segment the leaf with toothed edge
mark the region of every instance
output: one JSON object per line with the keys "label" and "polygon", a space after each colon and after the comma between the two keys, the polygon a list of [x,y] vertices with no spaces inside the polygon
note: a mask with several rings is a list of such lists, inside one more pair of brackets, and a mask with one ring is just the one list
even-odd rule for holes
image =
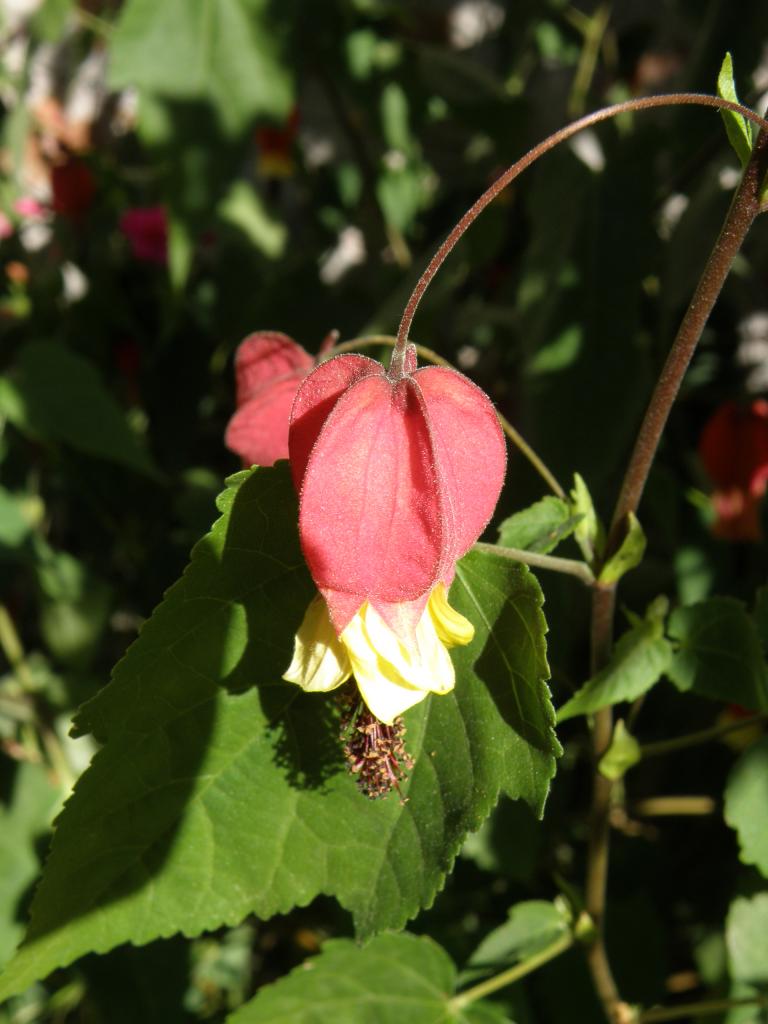
{"label": "leaf with toothed edge", "polygon": [[88,952],[102,952],[127,941],[140,945],[177,932],[189,935],[238,922],[252,912],[265,919],[328,893],[352,914],[359,937],[398,927],[433,901],[466,835],[480,826],[502,792],[524,799],[541,814],[558,752],[548,691],[541,590],[526,568],[474,551],[459,564],[450,599],[477,626],[474,642],[455,653],[458,683],[452,695],[429,698],[405,715],[408,749],[416,760],[401,803],[395,795],[374,803],[362,797],[342,764],[336,703],[326,695],[307,694],[280,679],[290,657],[293,633],[314,590],[297,543],[295,498],[285,463],[236,475],[220,501],[221,518],[195,548],[187,571],[168,592],[116,669],[111,684],[81,710],[76,721],[79,731],[91,730],[104,745],[78,783],[58,821],[51,852],[33,904],[26,940],[0,981],[0,1000]]}
{"label": "leaf with toothed edge", "polygon": [[379,936],[362,948],[348,940],[331,940],[325,943],[321,953],[276,982],[259,990],[255,997],[228,1017],[228,1024],[337,1024],[435,1024],[451,1021],[455,1024],[509,1024],[509,1019],[501,1008],[489,1002],[479,1002],[463,1007],[453,1003],[457,979],[456,968],[444,950],[429,938],[405,934]]}

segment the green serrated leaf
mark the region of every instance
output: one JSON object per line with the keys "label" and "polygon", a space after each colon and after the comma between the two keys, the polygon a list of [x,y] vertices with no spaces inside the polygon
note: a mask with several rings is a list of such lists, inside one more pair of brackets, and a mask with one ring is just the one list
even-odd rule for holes
{"label": "green serrated leaf", "polygon": [[3,380],[3,387],[0,391],[0,409],[20,431],[36,438],[68,444],[79,451],[123,465],[140,472],[153,475],[157,472],[149,455],[129,427],[124,414],[101,380],[95,368],[87,359],[59,344],[42,341],[27,344],[22,350],[11,374]]}
{"label": "green serrated leaf", "polygon": [[130,0],[124,6],[111,40],[110,55],[110,83],[113,88],[136,87],[166,98],[181,100],[201,100],[213,105],[223,129],[232,134],[240,133],[257,114],[270,114],[282,119],[288,115],[293,98],[293,87],[287,66],[280,59],[278,37],[268,21],[266,0],[167,0],[159,4],[154,0]]}
{"label": "green serrated leaf", "polygon": [[728,825],[736,831],[740,846],[740,858],[744,863],[755,865],[764,876],[768,878],[768,737],[750,746],[740,757],[730,772],[725,791],[724,817]]}
{"label": "green serrated leaf", "polygon": [[445,951],[427,937],[404,934],[379,936],[362,948],[347,940],[331,940],[325,944],[320,955],[308,961],[281,980],[260,990],[256,996],[227,1019],[228,1024],[363,1024],[436,1024],[450,1021],[456,1024],[504,1024],[509,1020],[500,1009],[488,1003],[474,1004],[464,1009],[454,1009],[451,1004],[456,984],[456,969]]}
{"label": "green serrated leaf", "polygon": [[650,617],[639,621],[619,639],[605,668],[590,680],[563,706],[558,711],[558,723],[580,714],[586,714],[623,701],[632,701],[650,689],[667,670],[672,656],[672,646],[665,637],[663,620],[653,614],[656,606],[650,606]]}
{"label": "green serrated leaf", "polygon": [[[725,126],[728,138],[743,167],[747,164],[751,156],[753,141],[752,126],[743,115],[731,110],[721,110],[720,113]],[[739,103],[734,81],[732,59],[730,52],[726,52],[717,80],[717,92],[719,97],[735,103]]]}
{"label": "green serrated leaf", "polygon": [[768,707],[768,675],[756,629],[742,602],[730,597],[716,597],[693,605],[676,609],[669,619],[668,635],[680,645],[668,669],[668,676],[681,691],[691,691],[703,697],[739,704],[748,709],[763,710]]}
{"label": "green serrated leaf", "polygon": [[242,920],[250,912],[264,918],[307,903],[320,893],[332,895],[353,914],[360,935],[399,926],[432,901],[467,833],[477,828],[503,792],[525,799],[541,814],[558,752],[548,691],[541,590],[525,567],[475,551],[460,562],[450,600],[476,624],[475,641],[456,655],[457,683],[454,693],[425,701],[406,715],[407,745],[416,762],[401,803],[396,795],[374,803],[361,796],[343,766],[334,701],[326,695],[307,694],[280,679],[291,655],[293,634],[314,591],[298,545],[295,498],[286,462],[274,468],[238,473],[220,504],[224,515],[194,550],[191,563],[115,670],[113,682],[79,712],[77,728],[92,730],[105,745],[79,782],[58,823],[51,854],[35,899],[26,941],[0,984],[0,999],[89,951],[104,951],[126,940],[138,944],[179,931],[189,935]]}
{"label": "green serrated leaf", "polygon": [[572,514],[580,520],[575,527],[574,533],[578,544],[583,548],[596,554],[600,554],[604,548],[605,538],[605,530],[597,515],[591,495],[584,480],[579,473],[574,473],[574,486],[570,493]]}
{"label": "green serrated leaf", "polygon": [[543,553],[549,553],[564,539],[574,532],[580,520],[572,514],[570,507],[566,502],[554,496],[548,496],[504,520],[499,527],[499,545]]}
{"label": "green serrated leaf", "polygon": [[599,770],[605,777],[614,781],[620,778],[641,759],[641,749],[639,743],[626,727],[623,720],[619,719],[616,724],[610,746],[599,762]]}
{"label": "green serrated leaf", "polygon": [[630,512],[628,516],[628,525],[626,534],[619,548],[604,565],[598,577],[598,583],[613,584],[629,571],[639,565],[642,560],[646,546],[646,540],[644,532],[636,516]]}
{"label": "green serrated leaf", "polygon": [[768,943],[765,938],[768,934],[768,892],[761,892],[750,898],[737,898],[730,906],[726,927],[726,941],[730,965],[730,973],[733,980],[751,984],[764,985],[768,983]]}
{"label": "green serrated leaf", "polygon": [[495,972],[516,962],[534,955],[566,934],[570,927],[570,916],[565,905],[541,900],[523,901],[509,909],[508,920],[486,936],[467,961],[467,968],[462,974],[462,981],[468,982],[488,973]]}

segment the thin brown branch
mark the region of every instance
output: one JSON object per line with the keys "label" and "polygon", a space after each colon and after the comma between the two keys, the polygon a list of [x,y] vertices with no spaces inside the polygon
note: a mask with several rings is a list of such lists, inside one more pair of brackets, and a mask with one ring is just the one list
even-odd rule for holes
{"label": "thin brown branch", "polygon": [[[608,558],[618,547],[628,515],[636,511],[672,405],[701,334],[734,260],[752,223],[760,211],[760,187],[768,169],[768,134],[764,129],[759,136],[716,243],[709,257],[651,398],[622,486],[613,517],[606,552]],[[608,1019],[614,1021],[625,1012],[608,961],[602,929],[605,908],[609,855],[612,783],[595,770],[586,884],[586,908],[596,924],[596,938],[589,952],[588,960],[593,979]],[[593,591],[592,630],[593,673],[605,664],[612,644],[616,588],[595,587]],[[612,731],[612,712],[604,709],[595,715],[593,744],[596,760],[607,747]]]}

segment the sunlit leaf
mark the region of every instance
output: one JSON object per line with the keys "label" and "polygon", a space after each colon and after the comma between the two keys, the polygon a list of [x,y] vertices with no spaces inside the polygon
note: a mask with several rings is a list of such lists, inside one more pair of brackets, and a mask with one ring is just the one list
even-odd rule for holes
{"label": "sunlit leaf", "polygon": [[726,786],[724,814],[726,822],[736,831],[739,840],[741,861],[755,865],[768,879],[768,739],[763,739],[748,748],[740,757],[731,772]]}
{"label": "sunlit leaf", "polygon": [[765,938],[768,934],[768,892],[761,892],[749,898],[737,898],[730,906],[726,928],[726,939],[731,969],[731,977],[736,981],[762,985],[768,984],[768,943]]}
{"label": "sunlit leaf", "polygon": [[278,40],[267,19],[267,4],[262,0],[166,0],[162,4],[151,0],[130,0],[124,6],[111,40],[110,79],[114,88],[138,87],[167,98],[206,101],[212,104],[223,128],[233,133],[241,131],[255,115],[262,113],[286,117],[293,97],[289,71],[280,59]]}
{"label": "sunlit leaf", "polygon": [[[720,110],[729,140],[743,167],[749,160],[752,150],[752,126],[743,115],[731,110]],[[726,52],[717,79],[717,92],[720,97],[735,103],[739,102],[734,82],[732,58],[730,52]]]}
{"label": "sunlit leaf", "polygon": [[642,560],[646,546],[646,540],[644,532],[634,513],[629,513],[626,534],[617,551],[606,561],[599,575],[599,582],[605,584],[614,584],[629,571],[639,565]]}
{"label": "sunlit leaf", "polygon": [[470,957],[463,977],[467,979],[496,971],[533,955],[567,934],[570,926],[569,915],[565,907],[543,900],[529,900],[510,907],[508,920],[486,936]]}
{"label": "sunlit leaf", "polygon": [[566,502],[554,496],[547,496],[531,506],[507,518],[499,525],[499,543],[503,546],[523,549],[541,553],[547,553],[553,550],[561,541],[574,532],[580,519],[575,516]]}
{"label": "sunlit leaf", "polygon": [[580,714],[586,714],[616,703],[634,700],[654,686],[668,667],[672,656],[672,646],[664,636],[664,618],[652,615],[640,621],[620,637],[605,668],[592,678],[558,710],[558,722],[562,721]]}
{"label": "sunlit leaf", "polygon": [[255,998],[228,1018],[228,1024],[388,1024],[436,1024],[443,1021],[455,1024],[503,1024],[509,1020],[501,1010],[488,1003],[473,1004],[465,1009],[453,1008],[450,1002],[455,993],[456,969],[446,953],[428,938],[402,934],[380,936],[361,948],[346,940],[328,941],[319,956],[307,962],[279,981],[262,989]]}
{"label": "sunlit leaf", "polygon": [[116,668],[112,684],[83,709],[77,723],[104,743],[59,820],[49,861],[34,902],[27,940],[0,986],[0,999],[89,951],[103,951],[127,940],[139,944],[179,931],[189,935],[242,920],[250,912],[264,918],[307,903],[320,893],[333,895],[351,912],[360,935],[399,926],[432,901],[466,835],[478,827],[502,792],[525,799],[540,815],[559,752],[547,686],[542,596],[535,579],[525,568],[477,551],[460,562],[450,600],[476,624],[475,641],[456,655],[457,685],[453,694],[428,699],[406,715],[406,742],[416,764],[402,793],[377,802],[365,800],[343,767],[335,705],[329,696],[308,694],[280,679],[291,655],[292,637],[313,591],[298,545],[295,498],[285,462],[274,469],[239,473],[221,500],[222,517],[195,549],[190,566],[143,628],[139,638]]}

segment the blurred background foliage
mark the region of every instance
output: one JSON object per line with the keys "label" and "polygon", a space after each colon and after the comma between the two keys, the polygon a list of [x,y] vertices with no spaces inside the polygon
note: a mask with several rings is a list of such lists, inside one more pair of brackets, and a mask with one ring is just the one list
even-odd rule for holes
{"label": "blurred background foliage", "polygon": [[[213,498],[238,463],[222,442],[234,405],[232,355],[241,338],[256,329],[284,330],[313,353],[333,328],[343,339],[394,331],[408,295],[426,261],[461,214],[505,167],[552,130],[588,110],[632,96],[675,90],[713,91],[725,49],[732,51],[741,99],[761,110],[768,85],[768,7],[753,0],[583,0],[323,0],[4,0],[0,5],[0,641],[5,659],[0,694],[0,962],[17,943],[53,817],[92,748],[66,736],[73,708],[99,688],[214,516]],[[607,516],[640,415],[737,181],[738,164],[712,111],[673,109],[620,118],[548,155],[490,206],[440,271],[416,317],[412,335],[476,379],[566,484],[578,469]],[[621,592],[636,612],[661,591],[687,604],[718,591],[749,600],[767,571],[763,547],[711,536],[710,485],[696,450],[703,423],[723,401],[753,398],[768,391],[767,233],[759,222],[734,269],[691,368],[641,510],[650,556]],[[730,984],[723,922],[733,897],[754,892],[757,875],[737,863],[734,837],[716,815],[648,822],[618,819],[608,939],[623,995],[646,1003]],[[0,1010],[1,1022],[216,1020],[317,948],[324,936],[349,934],[348,918],[329,900],[284,917],[188,942],[180,938],[85,960]],[[583,725],[568,723],[566,750],[543,825],[507,801],[470,842],[438,904],[415,922],[462,961],[516,900],[549,897],[583,876],[587,768]],[[503,997],[519,1022],[599,1019],[579,951],[567,954]],[[544,576],[556,700],[561,704],[587,676],[587,600],[572,581]],[[632,800],[667,793],[719,796],[734,753],[724,744],[649,763],[632,776]],[[662,737],[711,724],[719,709],[666,689],[642,715],[647,737]],[[542,483],[514,452],[501,512],[508,514],[542,496]],[[729,1022],[763,1020],[752,1009]]]}

